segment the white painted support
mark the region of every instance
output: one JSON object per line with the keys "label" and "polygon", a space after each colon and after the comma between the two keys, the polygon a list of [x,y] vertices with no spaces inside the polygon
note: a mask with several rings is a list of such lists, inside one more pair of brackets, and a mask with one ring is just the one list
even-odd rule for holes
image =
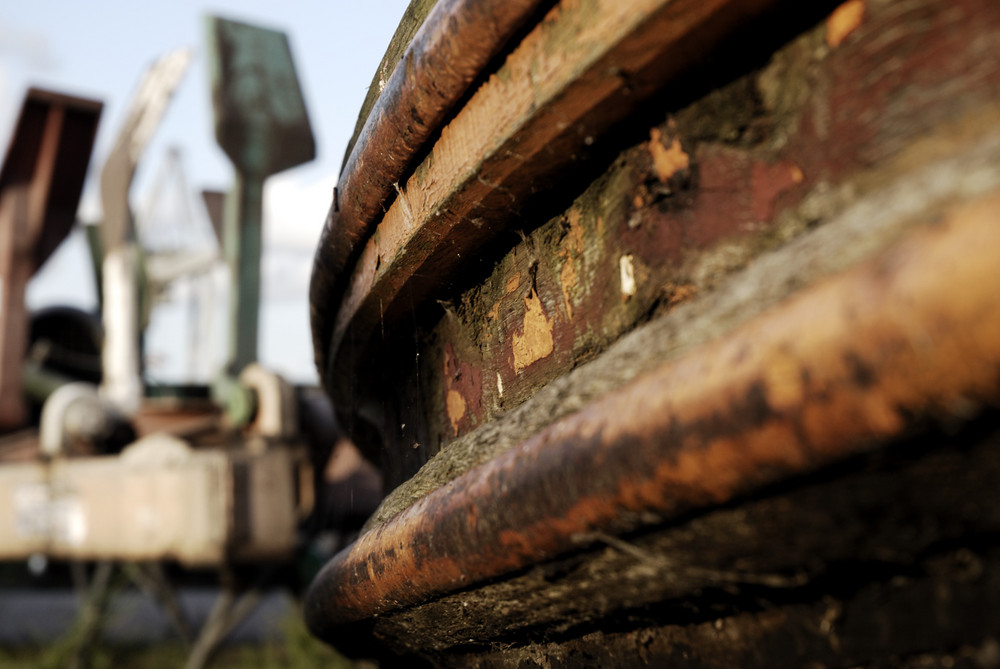
{"label": "white painted support", "polygon": [[134,242],[106,251],[103,263],[103,284],[104,296],[103,321],[105,334],[103,348],[104,376],[100,394],[125,415],[132,415],[138,410],[143,394],[141,374],[139,343],[138,253]]}

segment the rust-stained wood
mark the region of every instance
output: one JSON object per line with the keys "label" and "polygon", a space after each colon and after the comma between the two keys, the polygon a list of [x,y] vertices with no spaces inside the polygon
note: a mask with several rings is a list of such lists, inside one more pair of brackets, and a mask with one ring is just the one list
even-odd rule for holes
{"label": "rust-stained wood", "polygon": [[[618,160],[562,213],[530,232],[498,262],[487,278],[452,300],[458,311],[457,319],[443,319],[434,334],[455,347],[452,366],[487,371],[479,388],[468,388],[458,434],[471,430],[519,403],[593,351],[598,351],[654,311],[660,313],[711,289],[723,271],[706,269],[718,247],[727,247],[731,266],[833,214],[829,186],[852,187],[859,197],[877,183],[919,163],[914,148],[936,137],[939,144],[950,124],[972,133],[962,114],[1000,103],[1000,69],[981,66],[984,42],[1000,28],[1000,12],[952,7],[940,29],[922,33],[899,31],[900,11],[890,3],[871,8],[863,18],[854,10],[852,24],[833,19],[856,4],[851,3],[778,51],[767,64],[669,116],[649,131],[648,138],[621,153]],[[430,411],[441,424],[423,442],[446,442],[455,421],[440,398]],[[424,379],[441,367],[441,355],[428,345],[421,351]],[[924,2],[918,16],[943,15],[946,2]],[[832,23],[842,34],[835,49],[824,48]],[[868,64],[870,75],[858,78],[859,60]],[[628,291],[621,275],[626,265],[633,279]],[[967,44],[955,44],[954,33],[967,35]],[[949,119],[941,124],[942,109],[948,109]],[[457,346],[463,335],[472,345]],[[913,158],[894,160],[903,151]],[[526,350],[524,341],[541,344]]]}
{"label": "rust-stained wood", "polygon": [[[972,240],[1000,219],[1000,87],[1000,11],[987,0],[850,0],[807,11],[781,2],[728,37],[609,133],[593,133],[553,180],[546,177],[544,150],[509,174],[495,171],[507,156],[480,153],[482,136],[452,134],[495,79],[472,95],[395,199],[374,234],[347,290],[358,311],[342,311],[343,341],[315,343],[340,357],[325,371],[351,432],[381,452],[391,492],[356,545],[333,559],[308,598],[309,623],[327,640],[423,657],[438,666],[636,666],[884,666],[923,666],[923,649],[946,661],[992,662],[997,645],[963,649],[992,635],[997,617],[997,422],[1000,399],[1000,328],[988,287],[1000,278],[988,251],[998,233]],[[535,32],[515,48],[493,78],[506,72]],[[468,172],[445,172],[447,160],[468,160]],[[483,173],[500,180],[465,186]],[[313,309],[342,306],[337,295]]]}
{"label": "rust-stained wood", "polygon": [[[475,94],[442,132],[430,154],[408,179],[363,250],[332,328],[319,324],[320,355],[330,350],[332,371],[322,357],[319,364],[328,378],[348,380],[350,365],[342,353],[347,338],[354,357],[378,327],[405,310],[412,301],[398,298],[404,293],[418,303],[434,284],[439,286],[487,240],[509,225],[524,197],[550,185],[558,172],[577,160],[600,132],[624,117],[653,92],[698,60],[748,19],[775,5],[765,0],[715,0],[711,2],[645,0],[604,2],[561,2],[517,46],[503,65]],[[323,343],[323,333],[332,331],[329,344]],[[335,301],[319,305],[328,309],[336,307]]]}
{"label": "rust-stained wood", "polygon": [[1000,402],[1000,312],[994,306],[1000,271],[993,251],[1000,243],[1000,190],[923,213],[930,222],[872,260],[800,293],[727,335],[649,372],[415,503],[391,521],[373,529],[328,564],[312,586],[306,605],[307,622],[317,635],[331,637],[337,627],[494,578],[573,549],[579,537],[597,532],[612,534],[635,528],[648,513],[660,519],[731,501],[734,497],[865,451],[906,433],[916,421],[936,416],[962,419],[978,406]]}
{"label": "rust-stained wood", "polygon": [[[376,328],[368,356],[361,344],[348,342],[345,355],[355,354],[349,391],[335,395],[341,409],[368,417],[379,427],[382,461],[392,485],[409,477],[443,447],[512,410],[571,369],[591,359],[636,325],[714,291],[720,281],[760,254],[831,220],[849,203],[914,170],[956,154],[956,146],[987,131],[998,117],[1000,70],[983,59],[984,50],[996,50],[1000,14],[992,4],[971,0],[958,6],[938,0],[921,0],[905,9],[892,3],[872,3],[858,25],[833,50],[826,45],[830,22],[815,16],[790,42],[788,28],[749,29],[730,38],[714,59],[756,53],[750,65],[724,70],[699,68],[678,94],[672,84],[649,108],[617,157],[592,184],[578,178],[544,199],[552,205],[540,215],[536,206],[504,223],[524,228],[523,240],[512,234],[491,238],[468,272],[449,277],[423,301],[405,299],[406,319],[393,325],[390,304],[385,302],[385,327]],[[626,294],[621,274],[626,264],[635,283]],[[714,91],[702,80],[728,82]],[[437,276],[438,266],[431,263],[423,274]],[[349,416],[344,423],[359,437]]]}
{"label": "rust-stained wood", "polygon": [[[887,248],[920,221],[918,212],[936,210],[941,202],[977,195],[1000,186],[1000,135],[994,131],[1000,109],[979,118],[957,118],[954,128],[965,140],[944,133],[925,138],[893,163],[905,170],[899,174],[892,166],[847,182],[823,197],[832,208],[823,224],[772,250],[758,252],[745,268],[732,272],[687,301],[626,334],[594,359],[551,381],[519,405],[490,419],[472,430],[453,439],[389,494],[369,523],[373,526],[386,521],[427,493],[512,448],[559,419],[633,380],[640,374],[727,333],[789,297],[804,286],[820,281]],[[466,346],[458,318],[448,317],[434,329],[443,340],[448,366],[440,385],[463,394],[470,414],[493,404],[484,382],[482,396],[476,394],[477,350]],[[441,346],[435,337],[421,352],[430,362],[417,369],[426,389],[438,366],[432,346]],[[395,449],[386,448],[388,454],[409,454],[421,451],[405,441],[408,434],[391,435]],[[717,252],[693,256],[699,262],[715,268],[719,259]],[[431,418],[445,422],[445,408],[429,411]],[[816,202],[805,202],[802,210],[816,214]],[[420,400],[413,392],[403,395],[401,402]],[[400,391],[396,387],[392,395],[382,395],[388,405]],[[408,429],[416,410],[402,417]],[[732,245],[724,245],[725,258],[732,258]],[[842,213],[836,213],[837,202],[848,205]],[[442,390],[431,388],[424,393],[439,395]],[[468,415],[458,422],[462,430]],[[755,251],[753,243],[745,250]]]}
{"label": "rust-stained wood", "polygon": [[[579,539],[582,551],[472,590],[462,590],[415,607],[398,610],[342,630],[338,648],[361,642],[432,656],[439,666],[476,666],[476,660],[487,660],[487,666],[513,666],[542,639],[560,639],[544,648],[546,654],[570,650],[582,642],[593,654],[595,666],[642,666],[633,653],[654,638],[681,638],[696,634],[703,620],[723,631],[715,641],[733,640],[731,647],[702,638],[697,647],[697,658],[718,657],[720,666],[808,666],[806,659],[829,666],[857,666],[862,660],[924,648],[952,648],[959,639],[975,641],[995,628],[995,605],[945,604],[954,592],[945,586],[934,605],[905,611],[884,602],[837,616],[836,612],[852,601],[859,589],[872,588],[883,596],[905,592],[898,581],[913,585],[932,575],[991,602],[1000,594],[985,582],[985,570],[993,584],[1000,573],[997,562],[984,570],[980,559],[998,552],[988,537],[1000,527],[1000,441],[995,412],[988,412],[957,432],[933,430],[815,476],[801,478],[726,506],[620,538],[600,533]],[[831,616],[825,625],[799,625],[765,613],[804,607]],[[649,666],[669,666],[664,659],[679,660],[666,645],[645,655]],[[606,636],[589,645],[585,640],[592,629],[633,638],[636,649]],[[770,648],[768,627],[787,639],[787,646]],[[477,649],[468,652],[469,639],[476,639]]]}
{"label": "rust-stained wood", "polygon": [[[431,8],[415,1],[400,27],[402,37],[422,17],[422,23],[398,61],[384,74],[385,60],[372,86],[378,87],[378,98],[371,113],[361,112],[366,119],[353,139],[338,182],[336,197],[320,239],[310,291],[313,304],[323,305],[322,311],[312,313],[316,342],[328,342],[332,321],[324,314],[343,288],[354,260],[399,187],[426,144],[482,72],[483,68],[505,48],[509,39],[544,2],[538,0],[438,0]],[[318,347],[315,354],[322,374],[325,370],[326,351]]]}
{"label": "rust-stained wood", "polygon": [[26,347],[28,325],[24,301],[24,294],[28,280],[63,240],[73,225],[102,106],[100,102],[67,96],[38,89],[30,89],[26,96],[0,174],[0,274],[3,284],[0,312],[0,430],[20,426],[26,415],[21,389],[21,366]]}
{"label": "rust-stained wood", "polygon": [[780,589],[724,584],[704,597],[694,597],[656,611],[624,612],[621,618],[601,628],[583,627],[583,633],[555,624],[551,639],[538,633],[509,636],[489,646],[473,647],[469,644],[445,651],[420,653],[440,669],[494,669],[537,666],[536,658],[557,658],[550,666],[578,669],[631,669],[644,666],[690,669],[771,669],[775,667],[850,667],[912,669],[960,667],[991,668],[1000,649],[995,637],[995,613],[1000,607],[1000,555],[995,547],[972,544],[955,549],[931,550],[902,565],[848,562],[813,587],[834,587],[834,593],[814,599],[809,587]]}

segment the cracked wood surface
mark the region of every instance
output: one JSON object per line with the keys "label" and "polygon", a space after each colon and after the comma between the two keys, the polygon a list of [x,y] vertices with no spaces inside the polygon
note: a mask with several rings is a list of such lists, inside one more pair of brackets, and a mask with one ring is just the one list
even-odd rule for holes
{"label": "cracked wood surface", "polygon": [[631,530],[646,513],[673,519],[686,512],[729,502],[736,497],[879,446],[906,433],[917,419],[939,416],[960,418],[972,408],[1000,401],[1000,312],[992,308],[1000,275],[992,250],[1000,246],[1000,191],[919,213],[934,225],[916,229],[891,248],[859,266],[804,290],[729,334],[649,372],[423,498],[385,524],[374,528],[327,564],[311,585],[306,605],[307,620],[315,634],[328,637],[337,626],[371,617],[516,571],[573,549],[577,537],[593,532],[618,533]]}
{"label": "cracked wood surface", "polygon": [[[407,306],[447,282],[454,271],[512,219],[523,199],[558,177],[558,171],[578,160],[594,137],[624,117],[642,101],[714,47],[749,18],[774,5],[773,0],[714,0],[710,2],[647,0],[581,2],[568,0],[557,5],[513,50],[499,70],[481,86],[445,128],[426,159],[405,182],[366,246],[352,274],[329,337],[330,368],[324,376],[332,380],[335,399],[349,397],[353,365],[379,328],[392,323]],[[322,307],[338,308],[336,300]]]}

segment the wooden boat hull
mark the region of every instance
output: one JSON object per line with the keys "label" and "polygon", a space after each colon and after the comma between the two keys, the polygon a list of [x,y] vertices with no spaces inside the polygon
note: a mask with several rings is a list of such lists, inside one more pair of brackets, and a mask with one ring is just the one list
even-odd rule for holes
{"label": "wooden boat hull", "polygon": [[[804,8],[783,2],[564,2],[534,9],[467,89],[458,87],[441,126],[395,163],[372,206],[350,189],[370,178],[364,156],[380,152],[378,127],[354,145],[317,257],[312,299],[317,358],[328,390],[353,438],[383,465],[393,491],[357,543],[333,559],[313,584],[306,613],[314,632],[336,643],[422,656],[441,666],[506,666],[544,656],[581,667],[681,660],[686,652],[707,666],[861,663],[988,642],[980,619],[996,621],[997,592],[989,584],[971,613],[957,565],[973,554],[987,585],[996,579],[995,550],[980,539],[996,530],[996,407],[1000,394],[1000,328],[993,315],[1000,270],[993,239],[1000,210],[1000,39],[1000,12],[987,2],[851,2]],[[428,34],[465,6],[455,1],[435,7],[423,25]],[[905,610],[907,598],[920,598],[947,623]],[[886,631],[877,641],[844,620],[863,620]],[[368,124],[396,118],[376,103]],[[903,574],[912,587],[893,589]]]}

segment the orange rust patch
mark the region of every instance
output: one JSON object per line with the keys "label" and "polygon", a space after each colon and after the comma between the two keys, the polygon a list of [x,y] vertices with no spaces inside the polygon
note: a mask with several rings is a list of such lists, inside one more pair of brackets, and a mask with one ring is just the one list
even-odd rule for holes
{"label": "orange rust patch", "polygon": [[454,389],[450,389],[447,394],[446,401],[446,405],[448,416],[454,435],[457,436],[459,431],[459,424],[461,420],[465,415],[467,407],[465,400],[459,392]]}
{"label": "orange rust patch", "polygon": [[494,321],[498,318],[500,305],[500,301],[498,299],[493,305],[487,314],[487,318],[491,321]]}
{"label": "orange rust patch", "polygon": [[653,166],[659,182],[665,182],[681,170],[688,169],[690,165],[690,157],[683,149],[678,138],[674,138],[669,147],[665,147],[662,142],[662,134],[658,127],[650,130],[650,138],[649,148],[653,161]]}
{"label": "orange rust patch", "polygon": [[525,312],[523,323],[523,334],[514,333],[512,343],[514,373],[551,354],[554,350],[553,327],[553,322],[545,313],[540,299],[533,288],[530,294],[524,298]]}
{"label": "orange rust patch", "polygon": [[865,0],[849,0],[839,6],[828,18],[826,22],[826,42],[832,48],[837,48],[847,37],[851,33],[859,27],[863,20],[865,13]]}

